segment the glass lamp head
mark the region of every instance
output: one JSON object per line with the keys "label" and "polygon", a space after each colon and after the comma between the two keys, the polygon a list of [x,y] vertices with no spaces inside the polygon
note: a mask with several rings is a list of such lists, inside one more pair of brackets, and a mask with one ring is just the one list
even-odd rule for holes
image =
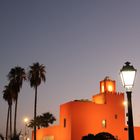
{"label": "glass lamp head", "polygon": [[125,64],[120,71],[120,75],[122,82],[123,86],[125,87],[126,91],[132,91],[132,90],[134,83],[136,72],[137,71],[131,64],[130,66],[130,62],[126,62]]}

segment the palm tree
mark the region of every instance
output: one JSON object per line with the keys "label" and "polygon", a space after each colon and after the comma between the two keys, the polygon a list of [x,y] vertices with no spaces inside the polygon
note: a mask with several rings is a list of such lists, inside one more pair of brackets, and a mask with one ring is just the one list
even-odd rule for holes
{"label": "palm tree", "polygon": [[12,90],[11,90],[9,85],[4,87],[6,88],[3,90],[3,98],[6,102],[7,100],[8,106],[7,118],[6,129],[6,140],[7,140],[8,136],[8,133],[9,119],[10,116],[10,139],[12,135]]}
{"label": "palm tree", "polygon": [[14,135],[16,135],[16,127],[17,113],[18,98],[18,95],[20,91],[21,87],[22,89],[23,80],[26,80],[26,74],[24,68],[22,68],[18,66],[15,66],[17,67],[11,69],[7,77],[8,77],[10,87],[11,87],[14,92],[13,97],[15,101],[15,108],[14,123]]}
{"label": "palm tree", "polygon": [[31,128],[34,128],[35,124],[37,128],[40,129],[41,127],[41,123],[42,121],[40,116],[36,116],[36,123],[33,119],[31,120],[30,120],[29,124],[27,126]]}
{"label": "palm tree", "polygon": [[[49,112],[45,113],[41,114],[43,115],[36,116],[36,125],[38,128],[39,129],[42,127],[48,127],[49,125],[54,123],[55,120],[56,122],[56,118],[53,116],[54,115]],[[30,121],[28,125],[29,126],[27,127],[34,128],[35,122],[33,119],[31,120]]]}
{"label": "palm tree", "polygon": [[54,123],[55,120],[56,122],[56,118],[53,116],[54,115],[49,112],[45,112],[47,113],[43,113],[41,117],[42,119],[42,127],[46,127],[51,126],[49,125]]}
{"label": "palm tree", "polygon": [[[39,64],[37,61],[35,64],[34,62],[32,66],[30,66],[30,68],[28,78],[30,82],[30,86],[34,88],[35,90],[35,94],[34,109],[34,121],[35,119],[36,120],[36,116],[37,106],[36,108],[37,104],[37,88],[41,83],[43,81],[45,82],[46,81],[45,72],[46,74],[45,67],[43,64]],[[35,121],[34,132],[34,140],[36,140],[36,121]]]}

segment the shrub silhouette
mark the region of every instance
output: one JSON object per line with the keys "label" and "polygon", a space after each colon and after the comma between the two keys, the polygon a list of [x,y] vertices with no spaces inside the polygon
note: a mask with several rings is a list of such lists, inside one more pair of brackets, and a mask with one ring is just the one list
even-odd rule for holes
{"label": "shrub silhouette", "polygon": [[114,136],[111,134],[107,132],[102,132],[95,135],[95,140],[116,140]]}
{"label": "shrub silhouette", "polygon": [[99,133],[94,136],[93,134],[89,134],[85,136],[82,137],[82,140],[116,140],[114,136],[111,134],[107,132],[103,132]]}

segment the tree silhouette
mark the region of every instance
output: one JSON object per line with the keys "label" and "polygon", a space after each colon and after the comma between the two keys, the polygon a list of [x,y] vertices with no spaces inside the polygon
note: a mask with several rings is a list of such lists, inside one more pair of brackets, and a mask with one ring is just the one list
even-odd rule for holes
{"label": "tree silhouette", "polygon": [[87,136],[83,136],[82,139],[83,140],[95,140],[95,136],[92,134],[88,134]]}
{"label": "tree silhouette", "polygon": [[34,129],[34,140],[36,140],[36,116],[37,112],[36,114],[37,110],[37,88],[41,83],[43,81],[45,82],[46,81],[45,72],[46,74],[45,67],[42,63],[41,65],[37,62],[38,63],[33,63],[32,67],[31,65],[30,67],[28,78],[30,82],[30,86],[34,88],[35,90],[35,94],[34,109],[34,118],[35,122]]}
{"label": "tree silhouette", "polygon": [[7,100],[8,106],[7,118],[6,127],[6,140],[8,139],[8,134],[9,120],[10,118],[10,139],[12,135],[12,90],[9,85],[4,87],[5,89],[3,91],[3,98],[6,102]]}
{"label": "tree silhouette", "polygon": [[0,136],[1,140],[4,140],[4,138],[2,134],[0,134]]}
{"label": "tree silhouette", "polygon": [[116,140],[114,136],[111,134],[107,132],[102,132],[95,135],[95,140],[102,140],[100,139],[105,140]]}
{"label": "tree silhouette", "polygon": [[82,137],[82,140],[116,140],[114,136],[111,134],[107,132],[103,132],[99,133],[94,136],[93,134],[89,134],[85,136]]}
{"label": "tree silhouette", "polygon": [[53,122],[57,120],[55,118],[51,113],[47,112],[45,113],[43,113],[43,114],[36,117],[36,124],[34,120],[31,120],[28,125],[28,127],[33,128],[34,128],[35,123],[38,128],[39,129],[43,127],[46,127],[51,126],[49,125],[55,123]]}
{"label": "tree silhouette", "polygon": [[24,68],[22,68],[18,66],[17,66],[13,68],[12,68],[7,76],[9,81],[9,85],[12,90],[13,91],[15,91],[11,94],[13,94],[12,97],[14,99],[15,103],[15,109],[14,124],[14,135],[16,135],[16,127],[17,113],[18,98],[18,95],[20,91],[20,90],[22,87],[23,80],[26,80],[26,74]]}

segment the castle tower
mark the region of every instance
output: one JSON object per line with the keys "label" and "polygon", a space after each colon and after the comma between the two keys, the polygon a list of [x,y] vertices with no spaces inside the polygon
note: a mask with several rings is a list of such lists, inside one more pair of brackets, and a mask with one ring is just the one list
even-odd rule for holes
{"label": "castle tower", "polygon": [[103,81],[100,81],[100,93],[109,93],[107,92],[114,94],[112,93],[116,93],[116,83],[113,79],[112,81],[107,75]]}
{"label": "castle tower", "polygon": [[105,80],[100,81],[100,93],[92,97],[92,101],[97,104],[105,104],[106,102],[106,94],[108,94],[115,95],[116,93],[116,83],[113,79],[112,81],[107,75],[104,79]]}

